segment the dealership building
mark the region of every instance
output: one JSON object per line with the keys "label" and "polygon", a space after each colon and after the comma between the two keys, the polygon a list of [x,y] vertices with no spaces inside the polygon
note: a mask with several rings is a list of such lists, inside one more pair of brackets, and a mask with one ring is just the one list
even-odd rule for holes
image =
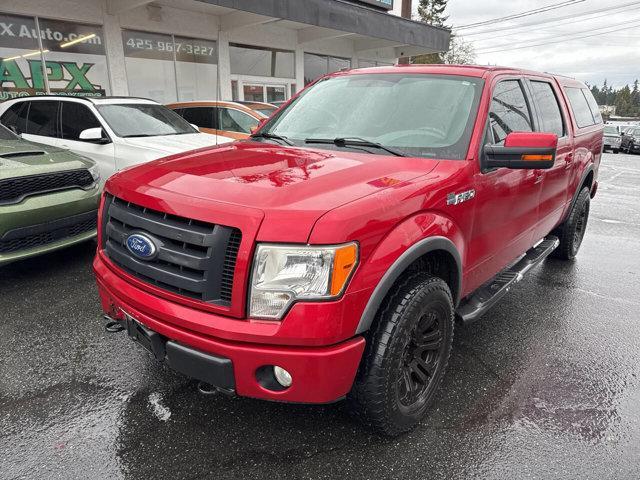
{"label": "dealership building", "polygon": [[423,24],[391,14],[394,0],[155,0],[3,0],[0,4],[0,101],[17,96],[49,93],[67,95],[129,95],[151,98],[163,103],[201,99],[225,99],[267,101],[284,101],[317,76],[343,69],[392,64],[400,57],[447,50],[450,37],[448,30]]}

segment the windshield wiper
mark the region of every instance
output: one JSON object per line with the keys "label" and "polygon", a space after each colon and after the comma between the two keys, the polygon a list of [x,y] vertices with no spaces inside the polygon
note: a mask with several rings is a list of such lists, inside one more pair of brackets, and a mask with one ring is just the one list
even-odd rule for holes
{"label": "windshield wiper", "polygon": [[264,132],[259,132],[254,134],[250,135],[250,138],[263,138],[268,139],[279,140],[290,146],[294,146],[295,144],[288,139],[287,137],[275,134]]}
{"label": "windshield wiper", "polygon": [[368,140],[358,137],[338,137],[333,139],[323,138],[309,138],[305,139],[305,143],[312,144],[310,143],[327,144],[333,144],[339,147],[352,146],[368,147],[380,149],[397,156],[405,157],[406,155],[399,151],[389,147],[387,147],[379,143]]}

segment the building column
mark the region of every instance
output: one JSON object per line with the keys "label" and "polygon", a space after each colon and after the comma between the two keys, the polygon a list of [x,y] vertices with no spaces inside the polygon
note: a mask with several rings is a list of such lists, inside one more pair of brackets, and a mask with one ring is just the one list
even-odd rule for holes
{"label": "building column", "polygon": [[106,6],[103,10],[103,33],[111,91],[111,95],[120,95],[125,96],[129,95],[128,89],[121,29],[117,15],[113,15],[107,14]]}
{"label": "building column", "polygon": [[218,84],[219,100],[231,100],[232,98],[230,62],[229,41],[229,36],[228,32],[220,31],[218,33]]}
{"label": "building column", "polygon": [[296,93],[300,91],[304,88],[305,84],[304,79],[304,51],[302,46],[298,44],[295,50],[295,71],[296,89]]}

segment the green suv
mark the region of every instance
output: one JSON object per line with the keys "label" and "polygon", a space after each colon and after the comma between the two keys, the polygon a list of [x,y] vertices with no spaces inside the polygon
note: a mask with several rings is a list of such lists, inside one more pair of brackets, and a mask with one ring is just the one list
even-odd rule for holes
{"label": "green suv", "polygon": [[96,234],[97,208],[100,195],[99,174],[94,162],[69,151],[54,147],[33,143],[22,139],[4,127],[0,125],[0,265],[21,259],[45,253],[93,238]]}

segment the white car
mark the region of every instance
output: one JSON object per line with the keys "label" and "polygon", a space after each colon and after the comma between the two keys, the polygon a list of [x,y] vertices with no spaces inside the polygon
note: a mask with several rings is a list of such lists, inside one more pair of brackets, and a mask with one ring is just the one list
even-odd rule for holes
{"label": "white car", "polygon": [[0,122],[27,140],[64,148],[93,159],[98,165],[103,182],[114,173],[124,168],[143,163],[173,154],[233,141],[229,138],[200,132],[177,114],[157,102],[147,99],[128,97],[69,97],[52,95],[48,96],[23,97],[6,101],[0,104]]}

